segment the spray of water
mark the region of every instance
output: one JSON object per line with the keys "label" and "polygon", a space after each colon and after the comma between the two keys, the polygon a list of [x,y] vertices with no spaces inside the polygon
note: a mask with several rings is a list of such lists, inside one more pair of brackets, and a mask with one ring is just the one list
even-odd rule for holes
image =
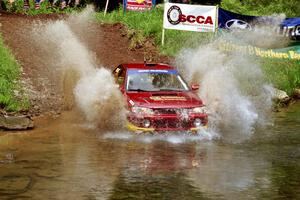
{"label": "spray of water", "polygon": [[250,32],[241,31],[237,31],[237,30],[230,33],[235,37],[235,41],[236,43],[239,39],[239,42],[244,43],[263,48],[280,48],[284,47],[288,45],[290,41],[289,38],[280,34],[280,25],[286,17],[284,14],[274,14],[270,16],[258,17],[252,25],[254,25],[254,26]]}
{"label": "spray of water", "polygon": [[239,41],[247,42],[252,39],[253,35],[247,37],[247,34],[239,32],[233,34],[221,36],[210,43],[195,49],[185,49],[181,51],[176,60],[176,65],[183,67],[183,71],[188,75],[190,81],[200,83],[200,87],[199,94],[206,104],[210,113],[209,118],[210,129],[225,140],[236,143],[244,140],[250,138],[256,126],[266,124],[272,105],[272,86],[267,85],[258,60],[254,58],[237,51],[226,53],[218,49],[218,43],[226,38],[232,41],[236,40],[236,35],[239,34]]}
{"label": "spray of water", "polygon": [[130,132],[110,132],[106,133],[103,137],[105,139],[119,140],[128,141],[133,141],[145,143],[151,143],[159,141],[163,141],[168,142],[174,144],[180,144],[192,142],[205,142],[213,140],[216,136],[211,132],[204,129],[199,131],[199,134],[191,134],[186,132],[168,133],[160,134],[162,133],[152,134],[141,134],[141,135],[129,133]]}
{"label": "spray of water", "polygon": [[118,88],[114,83],[113,77],[111,75],[110,71],[103,68],[93,70],[84,76],[82,76],[75,88],[74,93],[77,106],[84,112],[86,118],[89,122],[98,123],[101,129],[114,129],[121,126],[125,118],[123,109],[124,109],[122,97],[118,90]]}
{"label": "spray of water", "polygon": [[72,28],[79,30],[87,26],[90,16],[93,12],[92,8],[88,7],[85,11],[75,16],[72,16],[65,20],[60,20],[36,24],[31,34],[40,45],[41,50],[51,53],[52,59],[48,59],[50,69],[57,71],[57,74],[61,74],[62,86],[66,104],[71,108],[75,105],[83,114],[87,121],[103,129],[113,129],[122,125],[123,114],[123,103],[122,96],[119,91],[118,87],[114,82],[112,75],[109,70],[102,67],[98,67],[97,60],[91,51],[90,52],[75,33]]}

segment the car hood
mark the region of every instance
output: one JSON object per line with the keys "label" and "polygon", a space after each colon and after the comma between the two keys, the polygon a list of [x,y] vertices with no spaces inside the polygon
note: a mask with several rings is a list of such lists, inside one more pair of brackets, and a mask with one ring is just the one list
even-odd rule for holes
{"label": "car hood", "polygon": [[203,103],[199,97],[194,93],[190,91],[186,91],[188,92],[127,92],[126,94],[129,105],[134,106],[139,106],[151,108],[187,108],[203,106]]}

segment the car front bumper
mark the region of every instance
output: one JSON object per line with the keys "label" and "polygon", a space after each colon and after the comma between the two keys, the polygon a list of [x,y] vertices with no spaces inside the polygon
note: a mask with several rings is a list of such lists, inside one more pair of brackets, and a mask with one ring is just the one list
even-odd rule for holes
{"label": "car front bumper", "polygon": [[[134,132],[152,132],[156,131],[160,132],[171,131],[197,131],[204,128],[207,128],[207,122],[208,124],[207,115],[205,114],[195,114],[197,115],[192,115],[184,119],[177,115],[160,115],[140,116],[132,115],[128,116],[127,121],[127,129]],[[202,123],[198,126],[195,126],[194,123],[195,119],[200,119]],[[144,123],[146,119],[150,124],[149,126],[145,126]]]}

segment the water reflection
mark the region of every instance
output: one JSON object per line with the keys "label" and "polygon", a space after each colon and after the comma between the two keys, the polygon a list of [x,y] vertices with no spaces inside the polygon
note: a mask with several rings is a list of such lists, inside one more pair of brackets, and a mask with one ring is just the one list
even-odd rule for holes
{"label": "water reflection", "polygon": [[176,200],[187,199],[206,199],[198,188],[192,186],[191,180],[189,180],[184,172],[164,173],[157,173],[153,174],[149,173],[144,173],[139,171],[124,169],[114,184],[114,188],[111,195],[109,199],[115,200],[122,199],[172,199]]}
{"label": "water reflection", "polygon": [[155,140],[147,143],[136,140],[125,140],[114,138],[106,138],[103,133],[84,128],[77,122],[73,120],[72,114],[65,114],[62,119],[51,121],[41,121],[38,129],[27,132],[17,132],[0,135],[0,199],[159,199],[300,199],[300,137],[299,133],[300,111],[299,103],[285,113],[279,113],[276,118],[274,127],[264,131],[260,131],[250,140],[241,144],[227,144],[220,141],[210,141],[192,140],[181,143],[173,143],[166,140]]}

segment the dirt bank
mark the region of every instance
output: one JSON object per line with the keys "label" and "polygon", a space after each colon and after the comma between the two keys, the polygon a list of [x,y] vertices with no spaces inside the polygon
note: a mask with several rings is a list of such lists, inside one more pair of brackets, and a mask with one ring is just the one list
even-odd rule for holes
{"label": "dirt bank", "polygon": [[[4,13],[0,14],[0,22],[2,25],[0,29],[6,45],[10,48],[22,67],[22,81],[28,92],[31,104],[29,112],[30,116],[38,116],[44,114],[49,114],[54,115],[59,114],[65,109],[67,104],[64,90],[61,84],[61,76],[54,70],[48,67],[49,60],[55,59],[51,53],[43,51],[41,47],[34,43],[34,39],[30,34],[33,24],[57,20],[65,19],[69,16],[56,14],[50,15],[28,16],[18,14]],[[89,22],[84,30],[79,28],[74,27],[75,34],[86,47],[95,54],[98,64],[106,67],[111,68],[121,63],[128,62],[143,62],[145,54],[157,62],[166,62],[169,60],[165,57],[160,57],[151,40],[147,41],[145,45],[139,49],[133,50],[128,50],[129,41],[123,33],[123,26],[119,24],[113,25],[101,24],[93,22]]]}

